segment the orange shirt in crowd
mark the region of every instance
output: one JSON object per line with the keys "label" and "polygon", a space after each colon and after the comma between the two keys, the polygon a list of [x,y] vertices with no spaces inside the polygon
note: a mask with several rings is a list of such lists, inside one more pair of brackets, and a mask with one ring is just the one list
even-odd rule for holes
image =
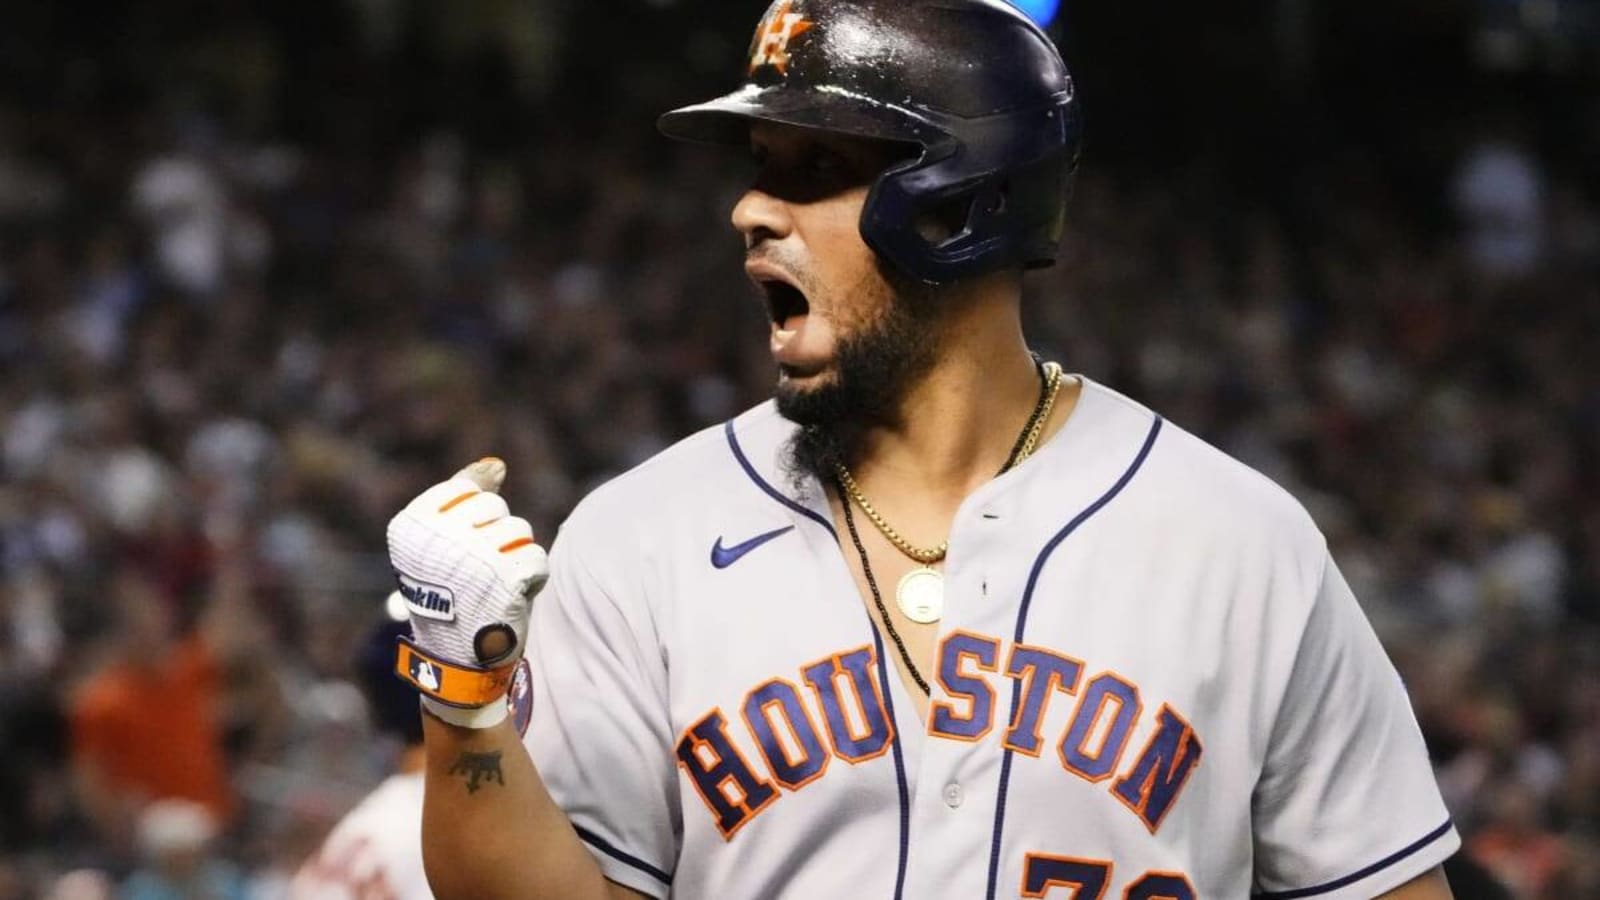
{"label": "orange shirt in crowd", "polygon": [[231,808],[220,732],[215,718],[219,705],[218,669],[210,653],[196,635],[179,643],[169,656],[146,665],[112,664],[89,678],[75,695],[70,714],[74,758],[92,763],[111,786],[143,794],[151,799],[174,797],[192,800],[205,806],[223,822]]}
{"label": "orange shirt in crowd", "polygon": [[1508,833],[1492,825],[1478,834],[1468,845],[1468,851],[1478,863],[1491,872],[1518,897],[1544,897],[1563,869],[1566,861],[1565,844],[1557,835],[1545,833],[1521,836]]}

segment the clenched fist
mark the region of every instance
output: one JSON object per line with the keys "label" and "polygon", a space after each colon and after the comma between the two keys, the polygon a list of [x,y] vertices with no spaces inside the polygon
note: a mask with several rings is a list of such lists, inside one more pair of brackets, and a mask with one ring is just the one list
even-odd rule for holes
{"label": "clenched fist", "polygon": [[408,606],[414,640],[401,642],[396,673],[422,691],[424,705],[437,717],[460,726],[486,729],[507,717],[504,693],[524,647],[531,600],[548,578],[548,560],[526,520],[510,515],[506,503],[497,493],[507,471],[502,461],[489,457],[464,468],[453,477],[422,492],[391,520],[387,533],[389,555]]}

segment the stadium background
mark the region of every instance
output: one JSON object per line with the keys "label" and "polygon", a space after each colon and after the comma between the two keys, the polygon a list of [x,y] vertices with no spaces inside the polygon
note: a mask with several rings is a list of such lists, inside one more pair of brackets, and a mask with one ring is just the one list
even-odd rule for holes
{"label": "stadium background", "polygon": [[[585,489],[764,396],[772,379],[763,320],[725,217],[748,167],[669,144],[652,130],[657,112],[733,84],[760,0],[216,2],[7,3],[0,58],[0,897],[87,896],[150,865],[139,812],[164,793],[195,796],[225,823],[207,855],[261,897],[272,897],[322,832],[393,764],[394,745],[373,735],[350,661],[389,589],[382,524],[418,488],[491,449],[510,462],[509,499],[547,537]],[[1141,399],[1288,486],[1312,509],[1407,682],[1468,853],[1522,898],[1600,898],[1600,102],[1600,8],[1579,0],[1230,0],[1193,4],[1067,2],[1054,30],[1078,79],[1089,135],[1062,264],[1031,281],[1030,331],[1040,352]],[[216,728],[172,737],[185,755],[141,788],[112,777],[179,703],[214,709]],[[196,676],[181,691],[138,690],[139,664],[180,659]]]}

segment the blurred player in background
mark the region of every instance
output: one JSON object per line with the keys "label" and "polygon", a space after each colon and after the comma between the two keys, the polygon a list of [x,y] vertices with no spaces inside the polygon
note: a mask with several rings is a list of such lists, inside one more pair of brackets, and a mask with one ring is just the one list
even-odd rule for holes
{"label": "blurred player in background", "polygon": [[368,639],[358,660],[358,672],[379,732],[396,738],[403,744],[394,772],[339,822],[294,879],[289,891],[290,900],[432,900],[422,868],[420,839],[423,794],[421,722],[413,693],[390,674],[396,638],[410,632],[406,623],[390,621],[376,627]]}

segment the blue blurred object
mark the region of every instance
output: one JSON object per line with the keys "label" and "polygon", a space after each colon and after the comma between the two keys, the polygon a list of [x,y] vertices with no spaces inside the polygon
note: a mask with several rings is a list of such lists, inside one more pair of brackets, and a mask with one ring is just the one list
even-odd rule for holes
{"label": "blue blurred object", "polygon": [[416,691],[394,674],[396,642],[400,636],[411,637],[409,622],[388,620],[374,627],[359,650],[356,667],[360,684],[371,705],[375,724],[381,732],[391,734],[410,744],[420,744],[422,740],[422,727]]}
{"label": "blue blurred object", "polygon": [[1049,28],[1059,11],[1060,5],[1060,0],[1010,0],[1011,3],[1023,11],[1037,24],[1042,28]]}

